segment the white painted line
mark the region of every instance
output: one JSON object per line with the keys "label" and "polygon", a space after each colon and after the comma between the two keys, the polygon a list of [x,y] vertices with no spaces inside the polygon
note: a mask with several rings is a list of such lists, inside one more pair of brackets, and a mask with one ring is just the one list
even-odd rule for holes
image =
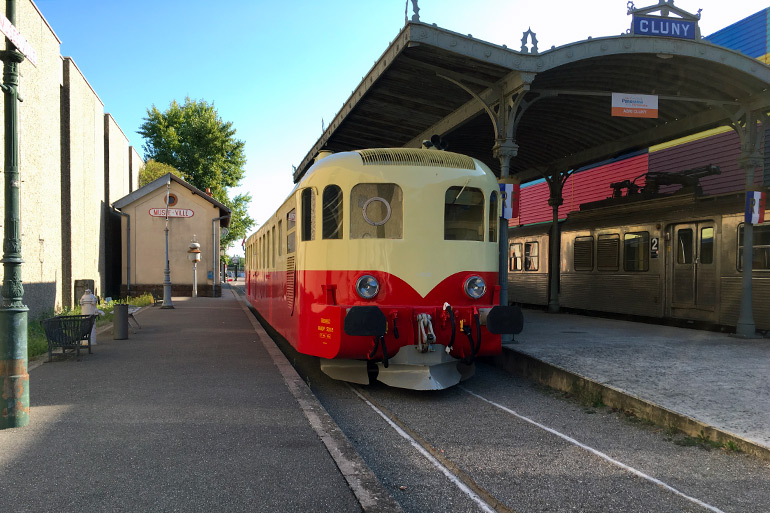
{"label": "white painted line", "polygon": [[464,387],[460,386],[460,388],[469,394],[516,417],[538,427],[567,441],[635,475],[651,482],[687,500],[716,513],[724,513],[723,511],[700,500],[687,495],[682,492],[663,482],[636,469],[614,459],[608,455],[602,452],[592,448],[570,437],[520,414],[504,406],[483,397],[469,390]]}
{"label": "white painted line", "polygon": [[391,420],[379,409],[356,390],[353,386],[348,385],[351,390],[364,402],[369,406],[387,422],[399,435],[405,439],[464,493],[479,506],[481,510],[490,513],[496,513],[496,510],[487,503],[425,449],[413,438]]}

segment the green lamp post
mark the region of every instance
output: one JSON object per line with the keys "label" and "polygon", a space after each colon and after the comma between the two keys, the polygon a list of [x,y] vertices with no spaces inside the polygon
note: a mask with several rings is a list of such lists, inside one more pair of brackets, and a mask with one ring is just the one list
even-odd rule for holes
{"label": "green lamp post", "polygon": [[[0,405],[0,429],[26,426],[29,422],[29,380],[27,356],[27,320],[28,308],[22,303],[23,291],[21,272],[22,259],[21,246],[19,150],[17,113],[19,76],[19,64],[25,59],[10,39],[6,39],[6,50],[0,53],[3,64],[3,83],[1,87],[4,94],[5,142],[4,149],[5,201],[3,257],[0,261],[3,266],[2,303],[0,307]],[[6,17],[15,26],[15,0],[6,0]]]}

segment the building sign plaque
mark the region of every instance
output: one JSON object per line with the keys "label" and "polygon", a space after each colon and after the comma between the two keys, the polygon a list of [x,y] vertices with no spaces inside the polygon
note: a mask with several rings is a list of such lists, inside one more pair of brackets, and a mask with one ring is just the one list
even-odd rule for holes
{"label": "building sign plaque", "polygon": [[633,34],[643,36],[669,37],[694,40],[696,37],[696,22],[685,20],[678,18],[643,16],[633,16]]}
{"label": "building sign plaque", "polygon": [[[168,208],[168,218],[190,218],[194,216],[194,211],[190,209],[172,208]],[[160,208],[153,208],[149,210],[150,216],[155,217],[166,217],[166,207],[162,207]]]}

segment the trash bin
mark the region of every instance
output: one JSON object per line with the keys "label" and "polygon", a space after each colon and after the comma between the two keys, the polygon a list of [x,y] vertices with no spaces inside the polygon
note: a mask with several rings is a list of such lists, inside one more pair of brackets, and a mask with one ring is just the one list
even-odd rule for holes
{"label": "trash bin", "polygon": [[123,340],[128,338],[128,304],[115,304],[113,311],[113,340]]}

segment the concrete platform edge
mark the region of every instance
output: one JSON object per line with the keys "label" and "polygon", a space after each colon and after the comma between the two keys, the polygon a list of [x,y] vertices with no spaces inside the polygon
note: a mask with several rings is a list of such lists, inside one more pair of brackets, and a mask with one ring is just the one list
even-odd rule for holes
{"label": "concrete platform edge", "polygon": [[606,406],[626,412],[631,412],[636,416],[664,427],[676,429],[690,436],[701,437],[724,444],[731,440],[743,452],[763,460],[770,461],[770,448],[694,419],[605,384],[599,383],[504,345],[501,355],[493,358],[494,365],[514,375],[524,377],[542,385],[574,395],[580,400],[591,402],[599,400]]}
{"label": "concrete platform edge", "polygon": [[231,289],[232,292],[257,333],[258,337],[280,371],[289,389],[297,401],[310,424],[324,444],[365,512],[370,513],[403,513],[401,506],[383,486],[347,438],[280,350],[250,311],[244,298]]}

